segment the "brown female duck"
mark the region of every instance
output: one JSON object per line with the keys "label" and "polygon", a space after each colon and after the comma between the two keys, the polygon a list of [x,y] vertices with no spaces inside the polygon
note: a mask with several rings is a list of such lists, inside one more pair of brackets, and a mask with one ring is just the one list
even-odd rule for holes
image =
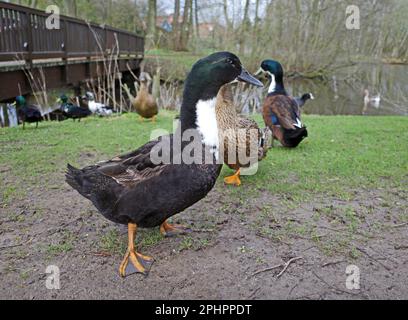
{"label": "brown female duck", "polygon": [[132,102],[133,106],[138,114],[140,115],[141,119],[150,119],[154,122],[158,113],[158,107],[156,99],[149,93],[149,82],[150,76],[146,73],[142,72],[140,76],[140,87],[136,97]]}
{"label": "brown female duck", "polygon": [[240,178],[241,168],[248,168],[250,165],[262,160],[266,156],[269,145],[269,140],[271,133],[268,128],[261,130],[255,121],[242,116],[237,115],[236,109],[233,100],[231,84],[227,84],[222,87],[219,92],[217,98],[217,104],[216,109],[217,121],[219,125],[219,139],[223,148],[221,148],[224,158],[224,163],[228,165],[231,169],[235,170],[235,174],[224,179],[225,183],[240,186],[241,182]]}

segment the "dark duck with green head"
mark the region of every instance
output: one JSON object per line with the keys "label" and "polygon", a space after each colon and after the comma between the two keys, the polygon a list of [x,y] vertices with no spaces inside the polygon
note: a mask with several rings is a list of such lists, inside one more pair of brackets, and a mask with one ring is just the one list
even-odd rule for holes
{"label": "dark duck with green head", "polygon": [[18,118],[23,124],[23,129],[25,129],[25,123],[36,123],[36,128],[38,128],[38,122],[41,122],[43,119],[41,113],[37,107],[32,105],[28,105],[25,98],[22,96],[17,96],[14,105],[16,105],[16,107]]}
{"label": "dark duck with green head", "polygon": [[64,94],[63,95],[62,94],[58,100],[60,104],[60,109],[65,117],[73,119],[75,122],[75,119],[81,120],[81,118],[84,118],[91,115],[92,113],[89,109],[80,107],[75,105],[68,101],[68,97]]}
{"label": "dark duck with green head", "polygon": [[263,116],[265,123],[273,132],[273,138],[279,140],[284,147],[291,148],[297,147],[301,142],[308,135],[306,127],[302,124],[301,119],[300,108],[298,103],[295,98],[289,96],[284,86],[283,77],[284,73],[281,65],[279,62],[272,60],[266,60],[261,63],[261,68],[258,73],[264,73],[270,81],[270,85],[268,90],[268,94],[263,105]]}
{"label": "dark duck with green head", "polygon": [[[159,226],[162,234],[168,236],[188,231],[184,226],[168,224],[167,219],[191,206],[205,197],[213,187],[220,173],[223,161],[218,161],[219,153],[218,129],[215,110],[217,93],[222,86],[236,79],[256,85],[262,86],[262,83],[250,75],[242,66],[237,56],[227,52],[220,52],[199,60],[194,66],[186,79],[178,133],[196,136],[198,143],[193,151],[196,156],[193,162],[185,162],[185,154],[191,154],[191,140],[181,142],[179,148],[173,148],[177,143],[177,135],[162,136],[157,140],[149,142],[135,151],[80,170],[68,165],[66,179],[67,183],[92,202],[102,215],[113,222],[128,225],[128,249],[119,270],[121,276],[137,273],[147,274],[154,259],[137,252],[134,244],[137,227],[149,228]],[[151,156],[157,152],[170,155],[168,161],[158,161]],[[166,145],[172,147],[165,151]]]}

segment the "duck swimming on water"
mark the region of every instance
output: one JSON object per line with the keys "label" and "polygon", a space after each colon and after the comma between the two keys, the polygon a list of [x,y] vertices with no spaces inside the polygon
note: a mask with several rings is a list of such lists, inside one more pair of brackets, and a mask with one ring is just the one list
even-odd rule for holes
{"label": "duck swimming on water", "polygon": [[[119,269],[120,275],[124,277],[133,273],[148,274],[153,259],[136,251],[135,236],[138,227],[149,228],[159,226],[162,234],[168,236],[187,231],[186,227],[168,224],[167,219],[181,212],[204,198],[213,187],[220,173],[223,164],[218,162],[218,128],[215,111],[216,99],[219,90],[224,84],[237,80],[262,87],[262,83],[249,74],[242,66],[238,57],[228,52],[219,52],[202,59],[195,63],[185,82],[179,129],[182,134],[195,134],[199,137],[197,150],[201,155],[191,163],[187,163],[182,155],[185,148],[190,155],[190,141],[182,141],[179,149],[170,148],[170,162],[156,164],[151,156],[156,148],[160,148],[160,144],[166,141],[172,146],[176,145],[175,135],[163,136],[157,140],[148,143],[133,152],[79,170],[69,165],[66,175],[67,183],[85,197],[90,200],[104,217],[116,223],[128,225],[128,249]],[[204,155],[209,155],[206,162],[202,162]]]}
{"label": "duck swimming on water", "polygon": [[371,96],[370,97],[370,93],[368,89],[365,89],[364,92],[364,105],[367,109],[368,106],[372,106],[378,109],[380,107],[381,99],[381,95]]}

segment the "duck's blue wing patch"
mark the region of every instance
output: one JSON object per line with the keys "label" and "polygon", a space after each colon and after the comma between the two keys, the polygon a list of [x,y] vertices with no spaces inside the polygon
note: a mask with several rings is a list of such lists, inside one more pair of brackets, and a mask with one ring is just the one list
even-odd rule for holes
{"label": "duck's blue wing patch", "polygon": [[279,120],[276,114],[274,113],[273,112],[271,116],[272,124],[278,126],[276,125],[280,125]]}

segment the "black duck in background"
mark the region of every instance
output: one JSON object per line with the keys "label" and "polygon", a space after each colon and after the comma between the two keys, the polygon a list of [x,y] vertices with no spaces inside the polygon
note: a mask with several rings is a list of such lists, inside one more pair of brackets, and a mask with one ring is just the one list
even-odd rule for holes
{"label": "black duck in background", "polygon": [[299,108],[301,108],[306,104],[308,100],[314,100],[315,98],[313,94],[311,93],[307,93],[305,94],[304,94],[300,97],[296,97],[294,98],[296,102],[297,103]]}
{"label": "black duck in background", "polygon": [[23,129],[25,129],[25,123],[36,123],[36,128],[38,128],[38,123],[44,120],[41,114],[41,113],[37,107],[32,105],[28,105],[25,98],[22,96],[17,96],[16,99],[15,106],[16,104],[17,113],[19,121],[23,124]]}
{"label": "black duck in background", "polygon": [[68,118],[73,119],[74,122],[76,118],[80,122],[81,119],[90,116],[92,113],[89,109],[80,107],[75,105],[68,101],[69,100],[67,96],[62,94],[58,101],[59,101],[60,104],[61,102],[60,109],[65,117]]}

